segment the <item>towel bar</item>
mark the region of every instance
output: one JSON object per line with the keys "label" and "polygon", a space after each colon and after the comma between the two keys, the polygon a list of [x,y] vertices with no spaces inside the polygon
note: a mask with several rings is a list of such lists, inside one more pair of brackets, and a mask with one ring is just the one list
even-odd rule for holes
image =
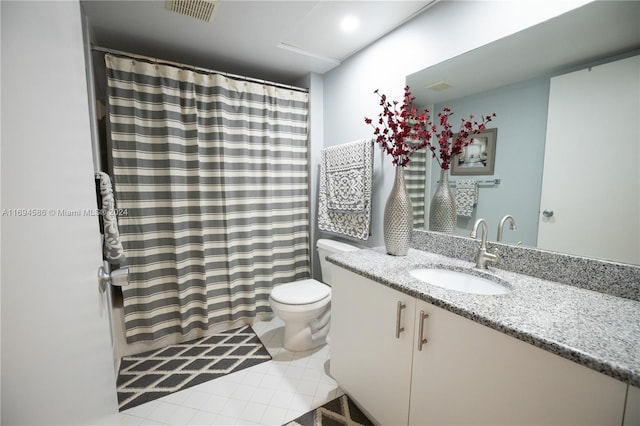
{"label": "towel bar", "polygon": [[[500,178],[495,178],[493,179],[480,179],[475,181],[480,185],[498,185],[502,182]],[[449,183],[453,186],[455,186],[457,180],[453,180]],[[441,182],[438,179],[437,183]]]}

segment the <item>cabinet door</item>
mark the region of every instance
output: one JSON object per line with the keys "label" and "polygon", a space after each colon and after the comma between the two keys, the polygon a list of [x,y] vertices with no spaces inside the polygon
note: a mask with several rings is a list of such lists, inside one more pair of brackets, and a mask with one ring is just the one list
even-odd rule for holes
{"label": "cabinet door", "polygon": [[429,313],[424,325],[424,337],[429,340],[420,351],[414,351],[410,420],[411,425],[446,424],[512,424],[621,425],[626,385],[614,379],[484,326],[419,300],[416,309]]}
{"label": "cabinet door", "polygon": [[[331,352],[330,368],[331,374],[345,392],[376,422],[383,425],[398,425],[407,424],[408,417],[415,299],[392,289],[341,268],[336,267],[332,291],[330,348]],[[404,306],[398,315],[398,302]],[[397,327],[404,328],[397,338]]]}
{"label": "cabinet door", "polygon": [[629,385],[628,388],[627,401],[625,409],[624,423],[622,424],[625,426],[635,426],[640,425],[640,388],[633,386]]}

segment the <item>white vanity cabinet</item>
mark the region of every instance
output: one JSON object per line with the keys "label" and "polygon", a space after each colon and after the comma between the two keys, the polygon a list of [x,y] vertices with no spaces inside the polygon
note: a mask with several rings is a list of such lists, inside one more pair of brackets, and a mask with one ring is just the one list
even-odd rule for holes
{"label": "white vanity cabinet", "polygon": [[[334,280],[332,301],[331,373],[338,383],[375,421],[383,425],[505,424],[622,425],[627,385],[612,378],[425,302],[411,297],[339,267],[339,278]],[[396,339],[397,301],[407,304],[400,317],[404,332]],[[420,337],[427,340],[418,350]]]}
{"label": "white vanity cabinet", "polygon": [[518,424],[554,425],[622,425],[626,384],[529,344],[425,302],[418,300],[416,309],[430,315],[425,321],[423,337],[427,339],[421,350],[414,352],[411,389],[410,425]]}
{"label": "white vanity cabinet", "polygon": [[411,369],[411,355],[413,348],[413,334],[414,316],[416,300],[412,297],[377,283],[341,268],[336,268],[332,286],[330,346],[331,350],[330,373],[366,413],[382,425],[407,425],[410,393]]}
{"label": "white vanity cabinet", "polygon": [[636,426],[640,425],[640,388],[633,386],[629,386],[627,397],[627,400],[625,408],[624,426]]}

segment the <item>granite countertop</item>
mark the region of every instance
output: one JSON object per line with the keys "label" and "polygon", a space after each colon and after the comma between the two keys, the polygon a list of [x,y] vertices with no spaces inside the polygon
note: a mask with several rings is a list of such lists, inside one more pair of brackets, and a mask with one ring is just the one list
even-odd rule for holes
{"label": "granite countertop", "polygon": [[[490,267],[488,271],[476,269],[474,263],[410,248],[407,256],[390,256],[383,247],[344,253],[327,257],[330,262],[390,287],[489,327],[634,386],[640,386],[640,302],[577,287],[536,278]],[[512,291],[505,295],[475,295],[437,287],[412,277],[408,271],[415,268],[435,266],[442,265],[454,269],[463,268],[477,274],[487,273],[510,284]]]}

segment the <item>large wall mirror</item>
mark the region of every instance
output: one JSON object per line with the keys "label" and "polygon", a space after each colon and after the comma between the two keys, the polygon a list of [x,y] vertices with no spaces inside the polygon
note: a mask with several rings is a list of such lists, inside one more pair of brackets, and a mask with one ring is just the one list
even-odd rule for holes
{"label": "large wall mirror", "polygon": [[[470,216],[458,216],[456,235],[468,236],[476,219],[485,218],[489,226],[489,240],[496,241],[499,220],[508,213],[515,218],[517,229],[512,231],[505,225],[502,242],[640,265],[640,90],[638,81],[640,74],[640,1],[598,1],[590,3],[550,20],[462,55],[407,76],[406,80],[416,98],[416,104],[437,113],[445,106],[450,106],[458,118],[495,112],[499,115],[491,125],[497,129],[494,175],[478,176],[449,176],[454,194],[456,179],[478,180],[477,202]],[[439,176],[438,164],[428,162],[424,205],[426,213]],[[576,229],[570,238],[563,237],[554,242],[543,237],[543,233],[569,223]],[[623,80],[611,64],[619,64],[625,69],[631,81]],[[623,194],[624,206],[607,198],[611,193]],[[620,241],[633,235],[627,248],[620,250]],[[600,96],[596,102],[582,94]],[[624,139],[627,145],[617,145],[617,139]],[[574,138],[575,147],[565,143]],[[548,194],[555,191],[555,202]],[[560,201],[565,201],[566,207],[560,207]]]}

